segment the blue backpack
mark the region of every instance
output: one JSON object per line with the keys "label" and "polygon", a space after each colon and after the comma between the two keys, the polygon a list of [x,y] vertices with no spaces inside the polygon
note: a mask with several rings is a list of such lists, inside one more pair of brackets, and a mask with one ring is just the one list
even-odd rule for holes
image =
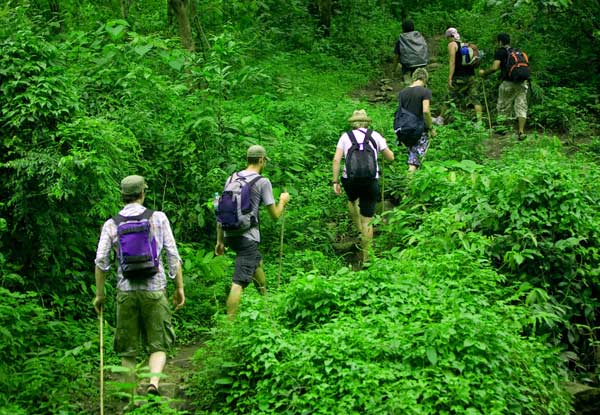
{"label": "blue backpack", "polygon": [[126,217],[119,214],[113,217],[113,220],[117,226],[117,256],[124,278],[133,280],[137,280],[149,278],[159,272],[159,257],[157,247],[157,243],[151,228],[150,219],[154,211],[146,209],[142,214],[130,217]]}
{"label": "blue backpack", "polygon": [[228,180],[225,185],[222,195],[219,197],[216,208],[216,217],[223,230],[228,231],[245,231],[253,227],[258,225],[258,218],[253,215],[253,207],[251,197],[252,186],[263,177],[257,174],[252,180],[247,181],[247,177],[242,176],[238,173],[234,173]]}

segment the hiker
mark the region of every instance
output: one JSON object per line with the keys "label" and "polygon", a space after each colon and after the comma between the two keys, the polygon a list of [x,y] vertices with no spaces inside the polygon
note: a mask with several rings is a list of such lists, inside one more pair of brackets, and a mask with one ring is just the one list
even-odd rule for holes
{"label": "hiker", "polygon": [[106,276],[110,268],[111,250],[115,251],[118,262],[116,288],[116,327],[114,339],[114,351],[122,357],[122,365],[131,370],[130,378],[133,382],[140,337],[150,354],[148,363],[151,376],[147,390],[147,394],[158,395],[160,376],[166,363],[166,353],[175,340],[175,336],[171,323],[171,313],[166,295],[167,280],[161,257],[162,249],[166,252],[169,279],[174,279],[176,288],[173,299],[175,310],[181,309],[185,302],[181,261],[167,216],[163,212],[149,210],[143,206],[147,187],[145,180],[141,175],[126,176],[121,182],[121,195],[124,206],[115,217],[107,220],[103,225],[97,249],[95,261],[96,294],[93,304],[99,314],[105,302],[104,286]]}
{"label": "hiker", "polygon": [[[500,70],[500,74],[499,78],[501,82],[499,87],[497,107],[497,111],[499,118],[509,119],[512,115],[513,109],[517,119],[518,133],[518,139],[522,141],[525,137],[525,127],[528,108],[527,103],[527,93],[529,86],[528,80],[529,76],[528,58],[525,54],[524,61],[519,69],[518,58],[513,59],[515,67],[513,69],[509,62],[509,57],[514,51],[518,54],[522,52],[517,49],[510,48],[510,36],[506,33],[499,33],[497,37],[498,49],[495,51],[493,64],[489,69],[480,69],[479,74],[483,77]],[[500,130],[500,134],[506,131]],[[521,75],[517,77],[517,72]]]}
{"label": "hiker", "polygon": [[412,74],[416,68],[427,66],[429,60],[428,47],[425,39],[420,32],[414,30],[414,23],[410,20],[405,20],[402,24],[402,28],[403,32],[395,43],[393,69],[395,73],[399,62],[401,63],[403,79],[407,86],[410,82]]}
{"label": "hiker", "polygon": [[481,125],[482,117],[482,109],[477,88],[477,81],[475,75],[475,66],[463,64],[462,56],[460,51],[461,45],[461,38],[456,28],[451,27],[446,30],[445,35],[448,41],[449,66],[448,87],[450,98],[459,107],[463,106],[467,108],[473,107],[475,112],[478,125]]}
{"label": "hiker", "polygon": [[344,132],[339,139],[333,161],[333,189],[336,195],[341,195],[341,187],[338,181],[341,161],[344,156],[345,162],[341,179],[341,183],[347,195],[349,213],[355,225],[361,236],[361,260],[364,264],[368,259],[369,250],[373,235],[373,228],[371,222],[375,212],[375,207],[379,193],[379,167],[377,161],[378,152],[388,161],[394,161],[394,153],[388,148],[385,138],[379,133],[368,128],[372,121],[365,110],[355,110],[348,121],[352,127],[352,131]]}
{"label": "hiker", "polygon": [[286,192],[281,193],[277,204],[275,204],[271,181],[265,177],[260,176],[269,160],[265,149],[259,145],[251,145],[247,151],[247,167],[229,177],[226,184],[239,177],[249,182],[254,181],[251,187],[250,197],[251,209],[250,214],[252,218],[251,224],[248,229],[234,230],[224,230],[224,223],[217,222],[217,240],[215,248],[215,255],[224,255],[225,245],[236,252],[235,265],[230,291],[227,301],[227,313],[230,320],[234,319],[240,303],[243,290],[252,282],[262,296],[266,293],[266,280],[261,253],[257,250],[260,242],[259,219],[259,208],[261,204],[266,206],[267,211],[273,219],[277,219],[282,215],[291,195]]}
{"label": "hiker", "polygon": [[428,82],[428,71],[424,68],[417,68],[412,75],[412,82],[410,86],[400,91],[399,96],[400,105],[405,109],[415,115],[424,124],[425,128],[420,136],[413,145],[407,146],[408,150],[408,171],[412,173],[418,169],[421,165],[421,161],[427,151],[429,144],[429,135],[435,138],[436,132],[433,128],[433,122],[431,114],[430,107],[432,96],[432,91],[426,87]]}

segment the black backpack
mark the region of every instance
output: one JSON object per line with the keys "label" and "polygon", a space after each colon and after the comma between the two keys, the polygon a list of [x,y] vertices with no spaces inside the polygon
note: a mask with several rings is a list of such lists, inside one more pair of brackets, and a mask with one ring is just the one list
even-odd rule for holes
{"label": "black backpack", "polygon": [[513,48],[506,48],[508,56],[505,67],[506,71],[507,80],[514,82],[522,82],[530,79],[530,69],[527,54],[519,49]]}
{"label": "black backpack", "polygon": [[352,144],[347,153],[345,159],[346,172],[348,179],[372,179],[376,178],[377,172],[377,158],[376,160],[377,145],[375,141],[372,137],[372,130],[367,130],[363,143],[359,144],[358,143],[352,131],[347,132]]}
{"label": "black backpack", "polygon": [[423,120],[420,120],[416,115],[402,107],[401,95],[399,93],[399,105],[397,110],[394,115],[394,130],[396,134],[398,145],[403,145],[409,148],[415,145],[419,140],[424,132],[425,126]]}

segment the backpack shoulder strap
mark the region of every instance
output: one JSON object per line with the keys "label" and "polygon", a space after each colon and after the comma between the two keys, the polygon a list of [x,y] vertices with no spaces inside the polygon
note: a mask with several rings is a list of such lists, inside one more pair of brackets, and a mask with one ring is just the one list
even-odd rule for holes
{"label": "backpack shoulder strap", "polygon": [[133,221],[140,220],[144,219],[149,220],[152,215],[153,215],[154,211],[146,208],[141,214],[133,216],[127,216],[127,217],[120,214],[118,214],[112,217],[112,219],[115,223],[117,226],[123,222],[128,221]]}
{"label": "backpack shoulder strap", "polygon": [[373,131],[369,129],[368,128],[364,139],[365,143],[370,142],[375,150],[377,153],[378,151],[378,147],[376,142],[372,136]]}
{"label": "backpack shoulder strap", "polygon": [[351,130],[347,132],[347,134],[353,146],[359,145],[358,144],[352,130]]}
{"label": "backpack shoulder strap", "polygon": [[263,178],[264,177],[259,174],[258,174],[248,183],[250,187],[251,187],[259,180]]}

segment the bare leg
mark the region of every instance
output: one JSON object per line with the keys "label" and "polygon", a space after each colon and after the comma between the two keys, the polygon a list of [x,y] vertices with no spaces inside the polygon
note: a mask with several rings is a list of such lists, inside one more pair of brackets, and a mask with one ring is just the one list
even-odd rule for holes
{"label": "bare leg", "polygon": [[415,172],[418,168],[417,166],[413,164],[409,164],[408,170],[410,174],[411,173]]}
{"label": "bare leg", "polygon": [[364,263],[369,257],[369,248],[371,248],[371,243],[373,240],[373,225],[371,225],[371,220],[372,218],[368,218],[362,215],[360,218],[361,231],[360,229],[360,241],[362,252],[362,259]]}
{"label": "bare leg", "polygon": [[133,385],[131,390],[129,390],[130,395],[134,395],[136,387],[135,388],[136,380],[135,376],[136,360],[136,357],[122,357],[121,361],[122,366],[130,370],[124,374],[124,381]]}
{"label": "bare leg", "polygon": [[227,313],[230,320],[234,320],[236,314],[241,300],[241,296],[244,289],[239,285],[233,282],[232,284],[226,305],[227,305]]}
{"label": "bare leg", "polygon": [[[149,365],[150,373],[156,374],[160,374],[162,373],[166,363],[166,353],[162,351],[158,351],[160,352],[155,352],[150,354],[149,361]],[[159,376],[152,376],[150,379],[150,383],[158,387],[160,379]]]}
{"label": "bare leg", "polygon": [[266,278],[265,273],[263,267],[263,262],[261,261],[254,273],[253,282],[256,288],[261,295],[265,295],[266,293]]}
{"label": "bare leg", "polygon": [[373,237],[373,227],[371,223],[372,218],[360,216],[361,226],[361,238],[362,258],[364,262],[368,260],[369,251]]}
{"label": "bare leg", "polygon": [[361,227],[360,214],[358,204],[358,199],[353,202],[348,201],[348,206],[350,214],[351,217],[356,228],[359,232],[362,232]]}
{"label": "bare leg", "polygon": [[482,106],[480,105],[474,105],[474,109],[476,114],[476,117],[477,121],[481,122],[482,120]]}
{"label": "bare leg", "polygon": [[519,117],[517,118],[518,122],[518,132],[523,135],[526,122],[526,118],[522,117]]}

